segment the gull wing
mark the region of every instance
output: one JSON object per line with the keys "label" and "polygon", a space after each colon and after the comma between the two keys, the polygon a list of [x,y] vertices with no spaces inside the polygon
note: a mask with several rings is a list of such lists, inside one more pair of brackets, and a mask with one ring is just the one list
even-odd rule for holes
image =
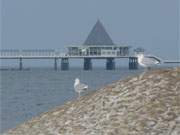
{"label": "gull wing", "polygon": [[85,90],[89,87],[85,84],[79,83],[81,84],[76,85],[75,88],[77,91]]}
{"label": "gull wing", "polygon": [[146,56],[148,57],[145,56],[142,61],[142,64],[147,65],[145,66],[150,66],[155,65],[160,63],[159,60],[158,60],[153,57]]}
{"label": "gull wing", "polygon": [[145,56],[148,58],[154,59],[154,61],[158,61],[156,62],[161,63],[161,60],[156,57],[152,56]]}

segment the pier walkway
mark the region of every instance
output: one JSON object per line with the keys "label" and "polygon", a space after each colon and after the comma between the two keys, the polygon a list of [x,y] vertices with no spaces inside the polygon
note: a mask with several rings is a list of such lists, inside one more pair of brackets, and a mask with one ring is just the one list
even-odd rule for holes
{"label": "pier walkway", "polygon": [[[41,49],[37,50],[14,50],[10,49],[12,50],[0,50],[0,59],[4,59],[8,60],[9,59],[15,59],[19,60],[19,70],[23,70],[23,61],[27,59],[50,59],[54,60],[54,69],[57,70],[58,68],[58,60],[61,59],[61,70],[68,70],[69,68],[69,59],[84,59],[84,70],[91,70],[92,68],[92,59],[106,59],[106,69],[109,70],[114,70],[115,68],[115,59],[123,59],[121,58],[129,59],[129,69],[138,69],[138,64],[137,57],[134,55],[118,55],[117,53],[109,54],[104,54],[106,55],[100,54],[92,55],[82,54],[74,55],[66,53],[61,53],[60,51],[50,50],[45,50]],[[177,64],[180,63],[180,61],[172,60],[167,60],[163,61],[163,60],[155,56],[151,56],[157,59],[166,64],[170,64],[175,63]]]}
{"label": "pier walkway", "polygon": [[28,59],[50,59],[54,60],[54,69],[57,70],[58,68],[57,60],[60,59],[61,59],[61,70],[68,70],[69,68],[69,59],[84,59],[84,70],[91,70],[92,68],[92,59],[107,59],[106,65],[106,69],[108,70],[112,70],[115,69],[115,58],[124,58],[129,59],[129,69],[136,69],[138,68],[137,59],[135,56],[125,55],[119,55],[115,53],[111,54],[102,55],[95,54],[97,55],[88,54],[90,55],[85,54],[87,55],[82,54],[80,55],[74,55],[66,53],[62,53],[58,51],[52,50],[0,50],[0,59],[7,59],[5,60],[12,59],[18,59],[19,61],[19,70],[22,70],[23,68],[23,60]]}

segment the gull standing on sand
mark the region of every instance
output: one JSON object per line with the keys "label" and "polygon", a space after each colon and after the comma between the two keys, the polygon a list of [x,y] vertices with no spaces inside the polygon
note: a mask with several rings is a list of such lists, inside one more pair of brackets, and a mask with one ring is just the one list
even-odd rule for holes
{"label": "gull standing on sand", "polygon": [[81,92],[83,92],[87,90],[88,89],[88,85],[81,83],[80,82],[79,78],[76,78],[75,81],[74,85],[74,89],[79,95],[80,98],[81,94],[80,96]]}
{"label": "gull standing on sand", "polygon": [[142,78],[143,77],[145,72],[146,72],[146,70],[150,69],[152,66],[157,65],[161,63],[161,62],[162,61],[157,58],[153,56],[141,54],[138,54],[137,56],[138,60],[138,64],[146,69],[143,73],[140,78]]}

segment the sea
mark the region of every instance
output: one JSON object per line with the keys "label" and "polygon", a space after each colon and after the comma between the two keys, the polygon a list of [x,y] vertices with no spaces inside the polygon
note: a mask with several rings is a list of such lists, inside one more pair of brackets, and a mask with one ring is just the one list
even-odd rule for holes
{"label": "sea", "polygon": [[50,68],[35,68],[25,69],[22,71],[15,69],[8,69],[0,70],[0,99],[1,97],[0,104],[0,128],[0,132],[4,132],[34,117],[55,107],[63,104],[68,101],[78,98],[78,94],[74,90],[73,86],[75,78],[80,78],[81,82],[86,84],[90,87],[87,92],[83,93],[83,95],[87,94],[90,92],[95,91],[102,87],[107,85],[115,81],[122,79],[139,74],[144,71],[142,69],[134,70],[130,70],[127,68],[119,68],[115,70],[106,70],[100,67],[94,69],[90,71],[85,71],[81,68],[75,67],[67,71],[60,71],[62,70],[55,71]]}

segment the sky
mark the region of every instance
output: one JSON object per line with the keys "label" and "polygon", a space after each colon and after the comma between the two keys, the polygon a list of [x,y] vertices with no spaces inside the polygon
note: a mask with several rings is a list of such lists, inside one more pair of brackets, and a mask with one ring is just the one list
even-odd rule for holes
{"label": "sky", "polygon": [[180,20],[179,11],[180,4],[177,2],[180,0],[1,0],[1,49],[56,49],[61,51],[65,51],[67,45],[82,45],[94,25],[98,19],[102,22],[115,44],[121,44],[126,43],[134,48],[139,47],[145,48],[147,52],[158,56],[164,59],[180,59],[179,24]]}

